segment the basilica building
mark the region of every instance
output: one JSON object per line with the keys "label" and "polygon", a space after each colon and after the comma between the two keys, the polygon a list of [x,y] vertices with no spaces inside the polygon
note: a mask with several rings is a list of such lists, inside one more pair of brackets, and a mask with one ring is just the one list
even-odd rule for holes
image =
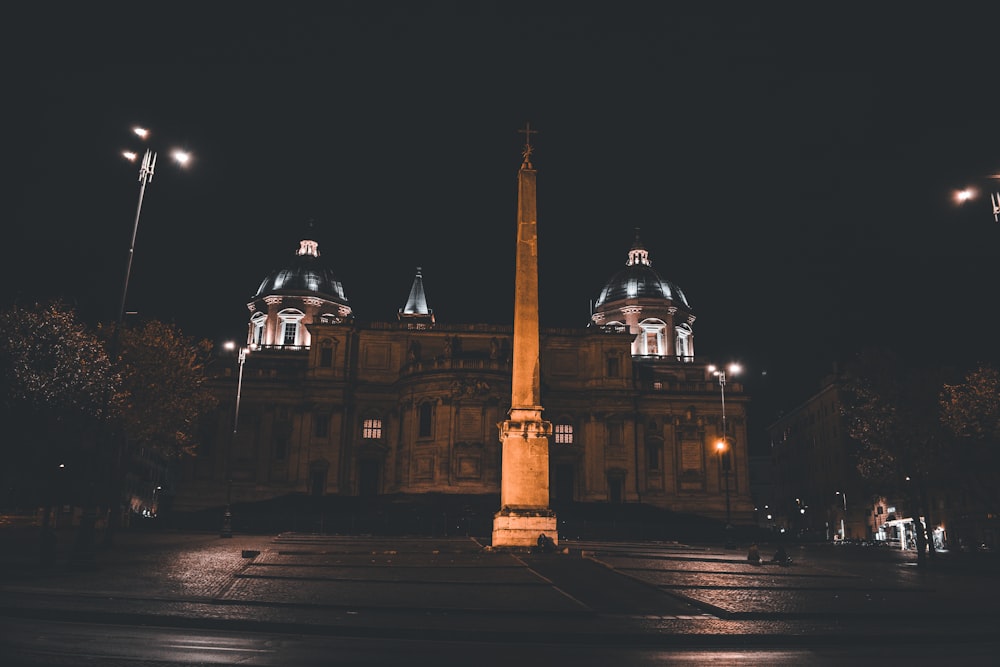
{"label": "basilica building", "polygon": [[[362,323],[348,297],[349,287],[325,263],[317,241],[305,237],[284,266],[268,273],[248,303],[247,337],[233,357],[221,361],[212,382],[220,402],[218,422],[208,427],[198,456],[184,461],[173,508],[185,512],[292,495],[369,497],[392,494],[459,494],[496,495],[500,493],[501,445],[497,427],[509,416],[511,394],[513,326],[442,322],[429,307],[420,267],[395,321]],[[595,299],[591,319],[576,328],[540,330],[539,375],[545,421],[551,422],[549,465],[551,503],[638,503],[740,523],[753,522],[747,461],[746,396],[737,379],[728,381],[695,354],[695,314],[682,289],[659,274],[637,231],[631,247],[623,249],[624,266],[614,270]]]}

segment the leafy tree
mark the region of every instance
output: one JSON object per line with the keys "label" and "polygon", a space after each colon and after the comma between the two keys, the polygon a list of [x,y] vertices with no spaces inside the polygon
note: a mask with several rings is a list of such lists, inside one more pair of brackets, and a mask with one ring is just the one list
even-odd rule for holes
{"label": "leafy tree", "polygon": [[[56,474],[75,475],[82,480],[90,467],[99,425],[113,411],[120,381],[102,343],[77,317],[73,309],[58,301],[26,308],[15,306],[0,312],[0,408],[5,424],[4,470],[8,501],[46,505],[45,526],[48,521],[48,508],[58,485],[65,494],[68,480],[55,478]],[[59,473],[59,464],[69,464],[70,472]]]}
{"label": "leafy tree", "polygon": [[109,409],[108,390],[117,388],[118,379],[112,371],[110,361],[102,342],[80,322],[72,309],[57,301],[27,309],[15,306],[0,313],[0,366],[5,388],[3,399],[5,408],[26,409],[34,413],[86,416],[97,419],[105,417]]}
{"label": "leafy tree", "polygon": [[[130,443],[151,449],[168,458],[196,454],[200,418],[215,407],[216,399],[205,387],[205,366],[212,349],[211,341],[190,339],[174,325],[150,319],[137,328],[123,328],[117,342],[120,353],[117,362],[122,379],[121,424]],[[114,327],[103,329],[113,337]]]}
{"label": "leafy tree", "polygon": [[941,419],[946,428],[958,438],[958,445],[952,454],[961,465],[963,488],[986,506],[987,510],[993,513],[1000,511],[1000,447],[1000,371],[989,366],[981,365],[966,375],[963,382],[954,384],[945,384],[940,396]]}

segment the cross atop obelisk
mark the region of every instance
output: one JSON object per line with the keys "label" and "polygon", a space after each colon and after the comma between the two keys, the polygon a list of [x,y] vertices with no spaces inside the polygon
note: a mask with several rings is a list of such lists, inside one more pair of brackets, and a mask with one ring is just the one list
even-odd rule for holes
{"label": "cross atop obelisk", "polygon": [[536,174],[529,160],[532,149],[529,138],[534,131],[526,123],[524,158],[518,173],[518,231],[517,235],[511,405],[508,419],[499,425],[502,448],[501,481],[501,507],[494,519],[492,542],[493,547],[535,547],[542,534],[558,544],[556,515],[549,507],[549,438],[552,433],[552,424],[542,419],[543,408],[540,404],[540,343],[539,330]]}
{"label": "cross atop obelisk", "polygon": [[530,156],[533,152],[533,148],[531,145],[531,134],[537,134],[539,131],[530,129],[530,122],[526,122],[525,128],[517,131],[521,133],[525,134],[525,145],[522,151],[523,163],[525,165],[530,169],[532,168],[530,160]]}

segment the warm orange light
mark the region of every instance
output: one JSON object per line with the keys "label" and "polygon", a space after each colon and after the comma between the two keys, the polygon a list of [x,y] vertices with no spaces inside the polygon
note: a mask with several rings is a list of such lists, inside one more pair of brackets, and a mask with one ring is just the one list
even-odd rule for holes
{"label": "warm orange light", "polygon": [[716,445],[716,449],[721,452],[722,451],[726,449],[727,445],[725,441],[726,440],[721,440],[721,439],[717,441]]}
{"label": "warm orange light", "polygon": [[137,155],[135,152],[129,151],[123,151],[122,154],[126,159],[133,162],[137,159]]}
{"label": "warm orange light", "polygon": [[138,126],[133,128],[133,132],[139,137],[144,139],[148,136],[149,132],[147,129]]}
{"label": "warm orange light", "polygon": [[191,158],[191,153],[179,150],[172,151],[172,156],[176,161],[182,165],[186,165]]}

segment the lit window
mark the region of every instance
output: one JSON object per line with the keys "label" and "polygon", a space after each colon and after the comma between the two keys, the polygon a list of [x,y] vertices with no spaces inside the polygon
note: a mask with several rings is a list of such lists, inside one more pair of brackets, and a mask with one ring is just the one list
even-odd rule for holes
{"label": "lit window", "polygon": [[368,418],[363,420],[362,438],[368,440],[377,440],[382,438],[382,420],[378,418]]}
{"label": "lit window", "polygon": [[554,428],[555,444],[573,444],[573,426],[570,424],[556,424]]}
{"label": "lit window", "polygon": [[260,345],[264,343],[264,333],[266,318],[263,314],[254,317],[252,325],[253,329],[252,338],[251,342],[256,345]]}
{"label": "lit window", "polygon": [[298,326],[297,322],[289,321],[284,322],[283,341],[283,345],[289,346],[295,344]]}
{"label": "lit window", "polygon": [[664,337],[664,332],[667,326],[660,320],[653,319],[643,321],[640,325],[642,330],[642,334],[633,345],[634,353],[651,356],[662,355],[666,354],[666,345]]}
{"label": "lit window", "polygon": [[[295,309],[286,309],[278,313],[280,320],[280,328],[278,332],[280,335],[281,344],[285,346],[308,345],[308,334],[299,330],[299,324],[304,317],[304,313]],[[300,340],[301,333],[306,340]]]}

